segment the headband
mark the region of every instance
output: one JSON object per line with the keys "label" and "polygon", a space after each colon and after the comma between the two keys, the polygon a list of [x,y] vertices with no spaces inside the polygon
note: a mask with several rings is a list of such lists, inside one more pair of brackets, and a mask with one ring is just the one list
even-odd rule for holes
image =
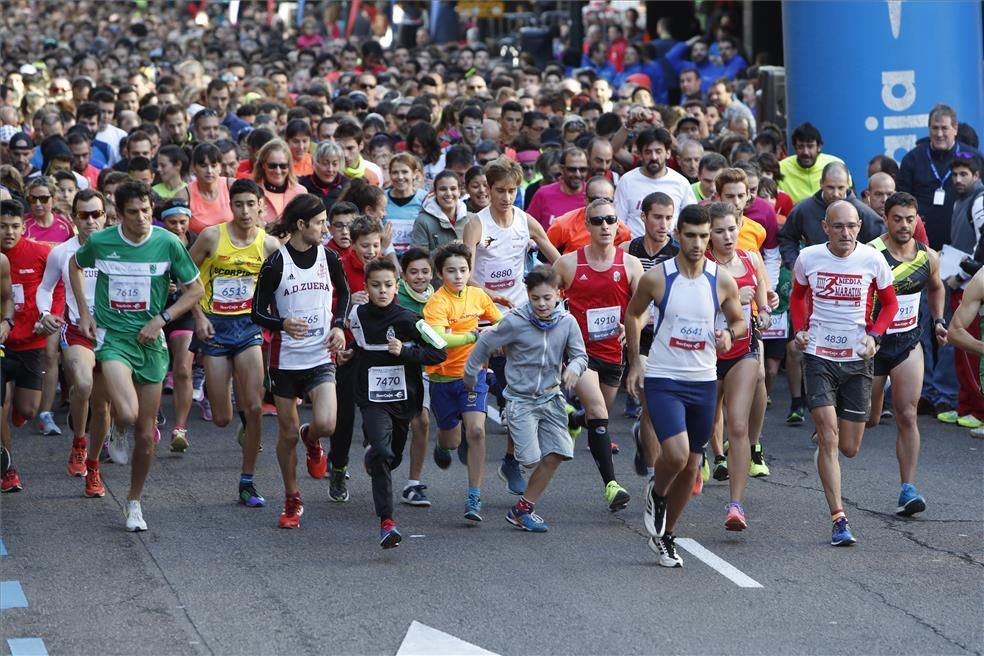
{"label": "headband", "polygon": [[175,214],[183,214],[191,218],[192,214],[190,208],[183,206],[174,206],[161,211],[161,217],[162,219]]}

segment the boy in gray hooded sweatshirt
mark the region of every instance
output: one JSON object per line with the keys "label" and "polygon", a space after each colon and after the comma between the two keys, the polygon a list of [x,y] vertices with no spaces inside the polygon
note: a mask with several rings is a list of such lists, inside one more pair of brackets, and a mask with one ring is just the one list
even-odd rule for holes
{"label": "boy in gray hooded sweatshirt", "polygon": [[[559,276],[550,266],[539,265],[525,277],[529,303],[508,313],[495,327],[481,334],[465,364],[464,385],[471,390],[483,365],[499,348],[504,348],[506,355],[505,375],[507,384],[504,394],[507,401],[516,458],[523,467],[533,470],[525,493],[506,516],[507,521],[520,529],[533,532],[545,532],[547,527],[542,518],[534,512],[534,504],[542,495],[561,462],[573,458],[573,439],[568,430],[568,408],[563,392],[572,390],[587,367],[587,356],[582,336],[575,319],[560,306]],[[562,373],[564,358],[569,362]]]}

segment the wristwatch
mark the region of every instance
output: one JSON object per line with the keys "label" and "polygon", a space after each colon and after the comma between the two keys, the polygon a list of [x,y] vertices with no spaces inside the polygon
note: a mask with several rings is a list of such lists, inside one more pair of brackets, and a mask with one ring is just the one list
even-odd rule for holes
{"label": "wristwatch", "polygon": [[938,318],[933,321],[934,326],[940,326],[944,328],[945,330],[947,327],[947,323],[945,319],[943,318]]}
{"label": "wristwatch", "polygon": [[882,336],[878,334],[874,333],[869,333],[868,336],[872,338],[875,344],[875,345],[880,347],[882,342]]}
{"label": "wristwatch", "polygon": [[161,311],[160,315],[163,320],[165,324],[167,324],[171,322],[171,315],[166,309]]}

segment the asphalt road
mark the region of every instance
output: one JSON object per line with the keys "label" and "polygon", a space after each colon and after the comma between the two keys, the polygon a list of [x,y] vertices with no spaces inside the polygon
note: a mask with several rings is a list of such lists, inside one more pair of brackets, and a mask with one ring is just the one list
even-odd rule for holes
{"label": "asphalt road", "polygon": [[[785,399],[778,399],[762,438],[773,475],[750,482],[746,506],[750,527],[740,535],[723,530],[727,484],[711,481],[689,507],[677,535],[692,539],[762,587],[741,587],[685,550],[683,569],[661,569],[647,546],[640,499],[644,481],[633,474],[630,420],[617,416],[613,432],[624,447],[615,469],[634,498],[626,511],[613,515],[605,507],[600,479],[580,439],[575,460],[563,466],[538,508],[551,530],[538,536],[515,530],[503,520],[514,499],[494,475],[503,435],[491,421],[482,525],[471,525],[462,518],[466,479],[461,464],[441,472],[429,461],[424,477],[434,504],[429,510],[396,505],[404,545],[388,552],[377,547],[378,528],[356,438],[348,504],[329,503],[326,481],[300,479],[306,507],[300,531],[276,528],[283,497],[274,451],[276,419],[265,418],[266,451],[261,454],[256,484],[270,503],[264,510],[236,505],[239,457],[234,430],[205,425],[193,409],[188,454],[169,454],[166,433],[148,483],[143,509],[151,531],[139,534],[124,533],[122,511],[130,469],[106,464],[102,471],[109,492],[103,500],[82,498],[82,482],[64,473],[70,439],[38,436],[27,426],[15,432],[15,460],[26,490],[0,497],[0,535],[9,555],[0,556],[3,606],[14,600],[10,581],[19,584],[28,606],[0,610],[0,652],[22,656],[28,643],[7,643],[7,639],[38,638],[50,654],[396,654],[413,620],[498,654],[811,653],[954,654],[984,653],[984,502],[982,496],[984,445],[966,432],[922,417],[923,446],[917,485],[929,502],[924,516],[904,520],[894,515],[898,486],[893,424],[868,431],[859,457],[844,465],[845,504],[859,545],[832,549],[827,511],[813,464],[809,425],[790,429],[782,423]],[[424,653],[439,653],[439,644],[425,641]],[[393,478],[402,486],[405,464]]]}

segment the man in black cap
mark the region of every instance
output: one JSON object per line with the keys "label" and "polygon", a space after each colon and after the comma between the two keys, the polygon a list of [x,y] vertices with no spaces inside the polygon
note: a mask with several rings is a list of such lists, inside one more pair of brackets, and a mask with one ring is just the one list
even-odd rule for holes
{"label": "man in black cap", "polygon": [[34,152],[35,145],[31,137],[26,132],[19,132],[10,139],[9,148],[9,152],[12,165],[16,168],[25,180],[35,169],[31,162]]}

